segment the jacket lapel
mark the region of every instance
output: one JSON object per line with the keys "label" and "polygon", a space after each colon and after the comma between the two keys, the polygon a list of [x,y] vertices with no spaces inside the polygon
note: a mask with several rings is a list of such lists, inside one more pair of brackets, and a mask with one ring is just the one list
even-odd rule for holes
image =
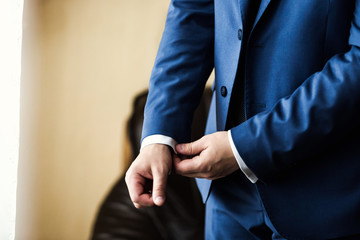
{"label": "jacket lapel", "polygon": [[[241,19],[243,24],[241,25],[245,26],[247,25],[246,21],[247,17],[247,15],[249,12],[250,4],[249,4],[251,0],[238,0],[239,2],[240,7]],[[258,12],[255,19],[254,23],[252,27],[254,28],[264,13],[269,4],[271,0],[261,0],[261,1]]]}
{"label": "jacket lapel", "polygon": [[271,0],[261,0],[261,4],[260,4],[258,12],[254,23],[254,27],[253,28],[255,27],[262,16],[263,15]]}

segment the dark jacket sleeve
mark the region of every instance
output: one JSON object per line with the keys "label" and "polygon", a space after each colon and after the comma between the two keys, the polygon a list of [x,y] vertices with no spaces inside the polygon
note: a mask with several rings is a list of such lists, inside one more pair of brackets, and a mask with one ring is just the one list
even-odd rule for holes
{"label": "dark jacket sleeve", "polygon": [[165,28],[154,65],[149,86],[149,93],[147,103],[145,109],[145,115],[142,138],[155,134],[162,134],[173,138],[179,142],[185,142],[190,140],[191,124],[193,113],[200,100],[205,84],[213,68],[214,28],[214,10],[213,1],[209,0],[172,0],[169,7]]}

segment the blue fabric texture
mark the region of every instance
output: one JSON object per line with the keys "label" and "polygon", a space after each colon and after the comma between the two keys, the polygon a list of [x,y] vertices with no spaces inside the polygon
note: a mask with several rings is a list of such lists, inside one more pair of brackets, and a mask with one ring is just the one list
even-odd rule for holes
{"label": "blue fabric texture", "polygon": [[[263,0],[251,31],[246,48],[244,81],[245,89],[244,96],[246,121],[232,129],[234,143],[244,161],[260,180],[257,184],[263,204],[272,223],[282,236],[291,239],[327,239],[360,233],[360,124],[360,0],[331,0],[325,1],[303,0]],[[239,29],[249,28],[243,20],[241,12],[246,11],[246,0],[171,0],[166,25],[150,81],[148,102],[146,103],[143,137],[154,134],[168,135],[180,142],[187,142],[190,138],[190,127],[193,114],[211,70],[215,68],[214,94],[207,127],[207,134],[225,129],[229,105],[238,65],[242,42],[238,35]],[[211,182],[201,179],[200,188],[205,201],[208,196]],[[227,88],[226,96],[220,95],[222,86]]]}

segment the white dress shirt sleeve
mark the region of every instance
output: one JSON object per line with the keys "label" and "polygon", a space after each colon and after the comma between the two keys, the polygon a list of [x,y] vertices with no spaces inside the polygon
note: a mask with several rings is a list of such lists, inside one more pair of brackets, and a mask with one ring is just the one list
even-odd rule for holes
{"label": "white dress shirt sleeve", "polygon": [[241,157],[236,148],[232,138],[231,131],[232,130],[228,130],[228,136],[231,148],[238,164],[241,170],[245,175],[252,183],[256,183],[258,179],[254,173],[249,169]]}
{"label": "white dress shirt sleeve", "polygon": [[167,145],[172,148],[175,153],[176,153],[175,147],[177,143],[173,138],[164,135],[158,134],[154,134],[156,135],[151,135],[144,138],[141,144],[141,148],[140,151],[146,146],[152,144],[162,144]]}

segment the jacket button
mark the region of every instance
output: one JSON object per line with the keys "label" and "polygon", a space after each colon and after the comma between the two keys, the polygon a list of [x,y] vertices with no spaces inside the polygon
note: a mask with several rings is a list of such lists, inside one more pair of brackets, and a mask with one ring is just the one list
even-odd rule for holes
{"label": "jacket button", "polygon": [[242,40],[242,29],[239,29],[238,32],[238,39],[241,40]]}
{"label": "jacket button", "polygon": [[224,85],[223,87],[222,85],[221,90],[220,92],[223,97],[226,97],[227,93],[227,89]]}

